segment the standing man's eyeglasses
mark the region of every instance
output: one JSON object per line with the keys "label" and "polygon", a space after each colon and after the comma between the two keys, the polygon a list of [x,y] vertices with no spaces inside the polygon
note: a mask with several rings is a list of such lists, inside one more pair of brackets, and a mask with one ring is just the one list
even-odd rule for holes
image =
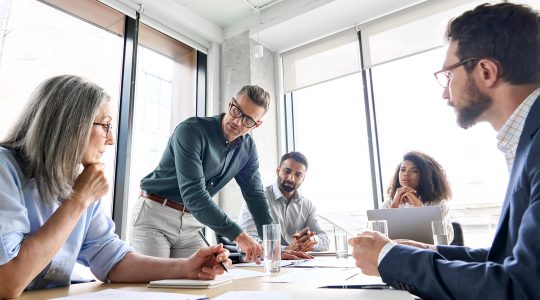
{"label": "standing man's eyeglasses", "polygon": [[108,138],[109,138],[110,134],[112,131],[113,126],[109,123],[100,123],[94,122],[93,125],[101,126],[105,131],[106,129],[106,133],[105,137]]}
{"label": "standing man's eyeglasses", "polygon": [[236,100],[233,96],[232,100],[229,105],[229,111],[230,115],[234,118],[242,118],[242,125],[247,128],[251,128],[257,125],[257,121],[254,120],[254,119],[247,115],[243,113],[236,102]]}
{"label": "standing man's eyeglasses", "polygon": [[470,58],[462,60],[456,63],[446,67],[441,70],[434,73],[434,75],[438,82],[441,86],[442,87],[446,89],[448,86],[450,80],[453,76],[453,72],[449,72],[454,69],[471,61],[477,60],[480,58],[473,57],[475,58]]}

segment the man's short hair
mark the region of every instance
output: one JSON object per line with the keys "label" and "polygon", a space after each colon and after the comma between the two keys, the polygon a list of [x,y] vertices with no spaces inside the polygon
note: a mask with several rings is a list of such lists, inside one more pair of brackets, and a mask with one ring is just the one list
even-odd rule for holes
{"label": "man's short hair", "polygon": [[[501,69],[501,78],[512,84],[527,84],[540,82],[540,15],[528,6],[509,3],[502,3],[493,5],[487,4],[480,5],[473,9],[450,21],[447,29],[446,36],[449,41],[458,43],[457,55],[460,60],[471,58],[486,58],[495,60]],[[473,62],[465,65],[466,71],[471,72],[474,66]]]}
{"label": "man's short hair", "polygon": [[282,156],[280,162],[280,166],[285,160],[290,159],[292,159],[302,164],[306,167],[306,171],[308,168],[308,164],[307,159],[302,153],[294,151],[287,153]]}
{"label": "man's short hair", "polygon": [[262,88],[256,85],[245,85],[247,86],[242,87],[240,91],[237,94],[237,98],[241,95],[245,95],[257,105],[264,108],[265,112],[267,112],[269,108],[270,104],[270,97],[269,93]]}

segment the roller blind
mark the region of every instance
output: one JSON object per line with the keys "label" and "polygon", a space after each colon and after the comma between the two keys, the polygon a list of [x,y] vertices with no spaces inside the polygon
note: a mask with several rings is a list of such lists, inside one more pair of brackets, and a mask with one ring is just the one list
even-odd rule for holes
{"label": "roller blind", "polygon": [[444,34],[449,20],[474,7],[486,1],[457,0],[453,1],[442,1],[436,0],[422,3],[372,21],[357,26],[357,29],[361,32],[364,63],[364,68],[367,69],[380,64],[416,54],[436,48],[440,47],[445,45]]}
{"label": "roller blind", "polygon": [[294,90],[344,76],[360,71],[360,62],[359,45],[356,30],[355,28],[350,28],[336,34],[283,53],[282,58],[284,89],[285,92],[290,92]]}

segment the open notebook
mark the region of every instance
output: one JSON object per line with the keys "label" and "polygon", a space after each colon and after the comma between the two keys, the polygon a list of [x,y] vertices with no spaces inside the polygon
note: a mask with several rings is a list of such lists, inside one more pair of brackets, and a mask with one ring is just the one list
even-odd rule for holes
{"label": "open notebook", "polygon": [[149,282],[148,287],[161,288],[181,288],[200,289],[204,289],[211,288],[223,285],[232,282],[233,277],[229,276],[219,276],[212,280],[207,280],[185,279],[170,279],[153,281]]}

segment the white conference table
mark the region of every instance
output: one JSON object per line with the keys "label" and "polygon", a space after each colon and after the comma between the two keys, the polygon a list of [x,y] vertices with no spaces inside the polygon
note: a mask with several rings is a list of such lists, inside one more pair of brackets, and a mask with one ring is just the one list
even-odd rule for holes
{"label": "white conference table", "polygon": [[[148,288],[146,284],[126,284],[94,282],[77,284],[67,287],[24,292],[19,299],[24,300],[50,299],[60,297],[72,296],[99,291],[107,289],[117,289],[125,291],[148,292],[158,292],[179,293],[199,295],[205,295],[210,298],[214,298],[223,294],[229,291],[287,291],[290,300],[322,299],[329,300],[345,300],[352,299],[356,300],[363,299],[369,300],[382,299],[394,300],[405,299],[410,300],[416,298],[406,291],[392,290],[346,289],[334,289],[318,288],[317,285],[291,283],[263,282],[267,276],[253,277],[240,279],[236,279],[231,283],[208,289]],[[286,274],[291,272],[298,271],[298,268],[282,268],[281,274]],[[255,268],[241,267],[241,269],[257,271],[262,271],[261,268]],[[229,268],[239,268],[233,265]]]}

